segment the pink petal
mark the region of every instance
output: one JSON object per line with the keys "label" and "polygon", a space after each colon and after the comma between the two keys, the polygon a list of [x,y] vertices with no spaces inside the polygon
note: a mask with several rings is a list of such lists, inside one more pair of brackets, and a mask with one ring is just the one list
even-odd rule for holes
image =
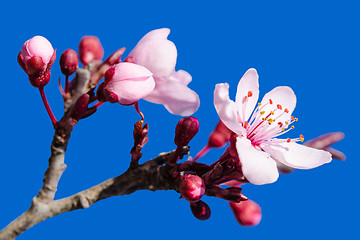
{"label": "pink petal", "polygon": [[154,30],[148,33],[142,38],[131,52],[130,51],[129,57],[132,57],[134,63],[141,65],[145,67],[151,71],[156,77],[168,77],[174,72],[177,58],[177,51],[175,46],[173,42],[169,41],[167,38],[171,30],[165,28]]}
{"label": "pink petal", "polygon": [[229,98],[229,86],[226,82],[221,84],[217,84],[215,87],[214,96],[214,103],[215,107],[220,119],[225,125],[228,128],[234,132],[239,135],[244,135],[246,134],[246,130],[242,127],[241,123],[239,123],[237,115],[237,107],[236,103]]}
{"label": "pink petal", "polygon": [[41,57],[43,61],[46,65],[50,60],[54,52],[54,50],[50,42],[45,38],[41,36],[35,36],[24,43],[24,45],[21,51],[21,56],[24,61],[26,61],[32,57],[35,56]]}
{"label": "pink petal", "polygon": [[278,178],[279,174],[277,168],[276,162],[266,153],[253,147],[250,141],[246,138],[238,137],[236,143],[236,147],[238,155],[242,165],[242,170],[244,175],[248,181],[256,185],[266,184],[275,182]]}
{"label": "pink petal", "polygon": [[[296,98],[295,94],[291,88],[286,86],[281,86],[275,88],[266,94],[263,98],[261,102],[262,106],[266,105],[262,110],[266,112],[266,114],[270,113],[270,112],[275,110],[277,111],[273,118],[276,118],[276,122],[283,122],[290,120],[292,112],[294,111],[296,104]],[[279,116],[279,114],[283,113],[286,108],[288,112],[277,118],[275,117]],[[276,110],[278,104],[282,106],[282,110]],[[274,103],[272,104],[268,104],[270,100]],[[276,126],[276,124],[273,125]]]}
{"label": "pink petal", "polygon": [[184,83],[190,79],[191,79],[191,75],[186,72],[181,70],[182,71],[175,72],[168,78],[155,78],[156,84],[154,91],[152,92],[144,99],[151,102],[164,105],[164,106],[170,113],[178,115],[185,116],[191,115],[199,109],[200,103],[199,96]]}
{"label": "pink petal", "polygon": [[267,152],[274,158],[280,162],[290,167],[300,169],[309,169],[314,168],[327,163],[331,162],[332,158],[330,153],[323,150],[316,149],[292,142],[289,143],[285,142],[286,143],[281,143],[277,145],[265,145],[261,147]]}
{"label": "pink petal", "polygon": [[[244,122],[248,120],[257,103],[259,95],[259,90],[258,75],[256,70],[252,68],[248,70],[247,71],[240,80],[237,87],[236,102],[241,121]],[[244,98],[246,95],[247,101],[245,105],[244,103]],[[249,92],[251,92],[252,96],[248,97]]]}

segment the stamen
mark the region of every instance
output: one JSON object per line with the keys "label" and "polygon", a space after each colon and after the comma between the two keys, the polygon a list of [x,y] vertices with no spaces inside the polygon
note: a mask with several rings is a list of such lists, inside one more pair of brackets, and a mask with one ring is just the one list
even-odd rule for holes
{"label": "stamen", "polygon": [[286,107],[284,111],[285,113],[289,113],[289,111]]}
{"label": "stamen", "polygon": [[282,106],[279,104],[277,104],[277,108],[280,110],[282,110]]}
{"label": "stamen", "polygon": [[303,142],[304,141],[304,137],[301,133],[300,135],[300,141]]}
{"label": "stamen", "polygon": [[273,104],[273,102],[270,98],[269,100],[269,103],[272,104]]}
{"label": "stamen", "polygon": [[252,97],[253,94],[252,91],[248,91],[248,97]]}

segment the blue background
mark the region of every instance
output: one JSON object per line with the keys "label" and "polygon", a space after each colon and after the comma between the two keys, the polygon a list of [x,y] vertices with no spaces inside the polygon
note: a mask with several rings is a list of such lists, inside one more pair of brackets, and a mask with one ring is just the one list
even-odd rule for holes
{"label": "blue background", "polygon": [[[257,227],[247,228],[237,224],[226,201],[208,197],[203,198],[212,208],[212,217],[207,221],[199,221],[192,216],[187,202],[174,191],[160,192],[141,191],[131,195],[106,199],[86,209],[60,215],[39,224],[22,234],[18,239],[134,239],[155,238],[160,239],[207,238],[262,239],[267,238],[288,239],[339,239],[346,235],[353,239],[358,237],[359,204],[357,199],[359,162],[357,153],[358,88],[360,60],[359,35],[359,5],[353,1],[252,1],[174,1],[105,1],[89,2],[63,1],[59,2],[37,1],[9,3],[1,9],[0,20],[2,28],[0,65],[2,72],[1,136],[0,195],[0,228],[4,227],[29,207],[31,200],[41,187],[43,174],[47,166],[53,131],[37,90],[31,87],[25,74],[17,64],[16,57],[24,42],[35,35],[44,35],[58,51],[58,57],[52,69],[52,79],[45,90],[54,113],[59,119],[62,114],[62,99],[57,88],[57,79],[61,74],[58,64],[59,55],[68,48],[76,49],[82,35],[97,35],[105,48],[105,58],[118,48],[127,47],[127,54],[149,30],[165,27],[171,28],[170,39],[176,44],[178,51],[177,69],[187,70],[194,78],[189,86],[199,94],[201,101],[200,109],[193,115],[200,120],[200,131],[190,145],[192,157],[203,147],[218,118],[213,105],[213,90],[216,83],[229,82],[233,98],[238,81],[249,67],[257,68],[260,78],[260,97],[276,86],[285,85],[291,86],[299,99],[294,113],[299,119],[294,130],[287,136],[294,137],[302,133],[307,140],[332,131],[343,131],[347,138],[335,146],[347,154],[347,162],[335,161],[313,170],[299,170],[290,175],[281,176],[276,183],[263,186],[245,185],[243,193],[260,204],[263,212],[262,222]],[[122,173],[128,165],[133,123],[139,119],[133,108],[107,103],[93,116],[80,122],[74,129],[66,157],[67,168],[60,182],[57,198],[68,196]],[[158,153],[174,149],[174,128],[180,117],[169,114],[162,106],[141,101],[140,106],[150,127],[150,140],[143,150],[143,160],[155,157]],[[223,149],[212,150],[202,161],[210,164],[221,155]]]}

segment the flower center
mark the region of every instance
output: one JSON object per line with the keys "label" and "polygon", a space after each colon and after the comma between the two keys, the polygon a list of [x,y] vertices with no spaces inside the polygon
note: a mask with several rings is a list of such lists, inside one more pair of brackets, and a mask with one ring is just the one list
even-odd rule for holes
{"label": "flower center", "polygon": [[[248,121],[243,122],[243,126],[246,131],[246,138],[250,140],[253,146],[259,146],[263,143],[270,144],[276,144],[286,142],[291,142],[304,141],[303,135],[301,135],[297,138],[278,139],[277,137],[286,133],[295,128],[292,124],[298,120],[298,119],[290,115],[288,108],[283,108],[281,104],[274,103],[270,98],[269,101],[265,103],[258,103],[258,106],[256,107]],[[244,109],[249,98],[253,95],[250,90],[247,95],[243,99]]]}

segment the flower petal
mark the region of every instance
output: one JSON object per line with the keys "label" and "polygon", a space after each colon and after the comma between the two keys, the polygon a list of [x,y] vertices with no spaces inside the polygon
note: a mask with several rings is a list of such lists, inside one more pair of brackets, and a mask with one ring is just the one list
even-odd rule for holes
{"label": "flower petal", "polygon": [[[276,122],[284,122],[290,120],[292,112],[294,111],[296,104],[296,98],[295,94],[291,88],[286,86],[281,86],[275,88],[266,94],[265,95],[262,100],[261,103],[263,107],[262,110],[266,112],[266,114],[265,115],[276,109],[278,104],[281,105],[282,109],[281,111],[277,111],[274,116],[273,118],[276,118]],[[288,111],[288,113],[283,112],[286,108]],[[271,100],[273,104],[268,104],[270,100]],[[279,118],[279,115],[283,113],[282,117],[281,115]],[[276,126],[276,124],[273,125]]]}
{"label": "flower petal", "polygon": [[277,168],[276,162],[266,153],[260,150],[254,148],[249,140],[245,138],[238,137],[236,140],[236,147],[238,155],[242,165],[242,170],[244,175],[248,181],[254,184],[259,185],[271,183],[275,182],[278,178],[279,174]]}
{"label": "flower petal", "polygon": [[191,75],[185,71],[181,70],[173,73],[169,78],[155,78],[156,85],[154,91],[152,92],[146,97],[144,99],[151,102],[164,105],[164,106],[170,113],[178,115],[185,116],[191,115],[199,109],[200,103],[199,96],[194,91],[187,87],[186,82],[191,82]]}
{"label": "flower petal", "polygon": [[[254,68],[250,68],[243,76],[240,80],[237,87],[236,102],[241,122],[244,122],[248,120],[257,103],[259,95],[259,88],[258,77],[259,79],[257,72]],[[245,105],[244,99],[246,95],[247,100]],[[248,97],[249,92],[251,92],[252,96]]]}
{"label": "flower petal", "polygon": [[274,158],[280,162],[290,167],[300,169],[309,169],[314,168],[327,163],[331,162],[332,158],[330,153],[323,150],[312,148],[299,144],[292,142],[289,143],[285,142],[286,143],[281,143],[277,145],[273,145],[267,144],[261,147],[267,152]]}
{"label": "flower petal", "polygon": [[167,39],[171,29],[165,28],[154,30],[145,35],[138,43],[128,56],[132,58],[134,63],[138,64],[145,67],[151,71],[156,77],[168,77],[174,72],[177,58],[177,50],[175,44]]}
{"label": "flower petal", "polygon": [[229,99],[229,86],[226,82],[221,84],[217,84],[215,87],[214,96],[214,103],[215,107],[220,119],[225,125],[228,128],[234,132],[239,135],[244,135],[246,134],[246,130],[242,127],[238,120],[237,111],[237,107],[235,102]]}

